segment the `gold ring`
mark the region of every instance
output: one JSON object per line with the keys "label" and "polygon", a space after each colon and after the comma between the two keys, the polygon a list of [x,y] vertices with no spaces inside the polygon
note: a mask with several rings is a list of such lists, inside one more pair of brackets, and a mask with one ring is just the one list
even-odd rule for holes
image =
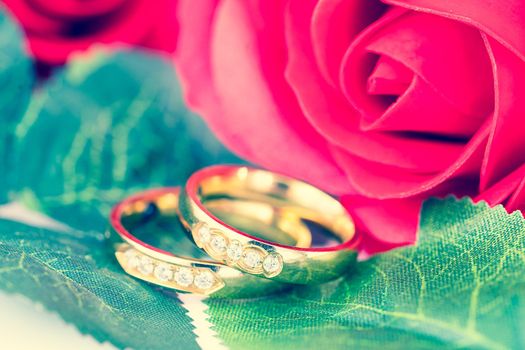
{"label": "gold ring", "polygon": [[[212,166],[196,172],[189,178],[181,195],[179,205],[181,220],[195,244],[216,260],[244,272],[282,282],[299,284],[322,283],[336,278],[348,270],[356,260],[359,237],[355,232],[353,220],[338,200],[309,184],[286,176],[255,168],[234,166]],[[334,245],[313,248],[292,246],[273,242],[260,238],[250,232],[244,232],[221,220],[208,206],[209,202],[217,199],[246,200],[267,204],[282,212],[284,217],[297,218],[316,224],[339,240]]]}
{"label": "gold ring", "polygon": [[[110,215],[110,229],[107,236],[113,246],[118,263],[128,274],[145,281],[178,291],[223,297],[244,297],[264,295],[285,289],[286,285],[275,281],[263,280],[232,268],[218,262],[176,255],[148,244],[136,237],[131,231],[146,220],[154,219],[158,215],[170,217],[178,221],[179,188],[160,188],[143,192],[130,197],[115,205]],[[224,209],[224,212],[235,212],[242,207],[250,207],[255,205],[255,214],[244,212],[237,213],[237,217],[247,217],[252,223],[257,221],[259,226],[264,227],[276,225],[273,231],[277,231],[281,236],[285,233],[290,231],[290,240],[308,245],[311,240],[310,230],[297,219],[279,217],[279,213],[270,214],[265,212],[265,207],[249,201],[239,202],[215,201],[210,204],[216,209]]]}

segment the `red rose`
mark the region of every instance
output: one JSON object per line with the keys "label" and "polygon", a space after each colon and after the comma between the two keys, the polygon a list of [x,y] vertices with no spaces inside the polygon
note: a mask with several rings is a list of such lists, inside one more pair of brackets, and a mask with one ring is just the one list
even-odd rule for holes
{"label": "red rose", "polygon": [[31,52],[40,61],[50,64],[60,64],[66,61],[68,55],[72,52],[86,49],[94,43],[122,43],[141,46],[171,52],[175,49],[177,29],[176,12],[176,0],[92,0],[88,1],[72,0],[4,0],[4,2],[25,29],[28,39]]}
{"label": "red rose", "polygon": [[386,0],[382,2],[369,0],[199,1],[182,0],[178,9],[180,30],[176,61],[189,104],[205,118],[225,143],[241,155],[263,166],[300,177],[339,195],[362,229],[369,233],[362,249],[367,254],[414,242],[421,201],[431,195],[466,194],[488,200],[490,204],[503,203],[510,210],[525,208],[525,26],[525,2],[518,0]]}

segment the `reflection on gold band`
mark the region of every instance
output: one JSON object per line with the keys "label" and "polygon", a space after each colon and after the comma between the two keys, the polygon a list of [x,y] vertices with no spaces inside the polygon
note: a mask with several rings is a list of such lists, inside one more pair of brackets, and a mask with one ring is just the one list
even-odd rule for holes
{"label": "reflection on gold band", "polygon": [[[284,288],[284,284],[260,279],[229,267],[219,262],[176,255],[152,246],[138,239],[131,231],[146,219],[153,220],[152,215],[172,216],[178,221],[179,188],[163,188],[140,193],[127,199],[115,206],[111,214],[109,237],[115,249],[115,255],[119,263],[128,274],[151,283],[180,291],[217,296],[243,297],[267,294]],[[298,220],[286,219],[288,227],[283,228],[280,223],[284,220],[279,213],[265,212],[265,208],[249,201],[236,202],[220,200],[210,202],[210,206],[218,213],[223,216],[234,215],[260,227],[270,228],[267,235],[283,235],[282,229],[289,240],[296,241],[298,245],[308,245],[311,241],[310,230]],[[258,208],[262,211],[243,212],[241,208]]]}
{"label": "reflection on gold band", "polygon": [[[300,284],[321,283],[334,279],[349,269],[356,259],[356,247],[359,242],[352,219],[342,205],[334,198],[314,187],[301,181],[267,171],[247,167],[227,166],[215,166],[198,171],[190,177],[181,195],[179,208],[182,220],[196,244],[216,260],[245,272],[283,282]],[[293,223],[298,220],[314,222],[326,230],[343,243],[327,247],[311,248],[281,244],[262,239],[255,235],[241,230],[218,217],[213,211],[213,207],[210,203],[218,200],[239,200],[263,203],[282,218],[284,222]],[[244,210],[256,210],[247,206]]]}

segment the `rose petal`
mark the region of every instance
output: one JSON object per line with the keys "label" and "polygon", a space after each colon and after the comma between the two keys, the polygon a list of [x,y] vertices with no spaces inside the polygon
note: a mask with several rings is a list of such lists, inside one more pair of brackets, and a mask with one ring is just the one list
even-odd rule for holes
{"label": "rose petal", "polygon": [[[52,20],[39,14],[24,3],[13,0],[8,0],[10,8],[22,23],[28,35],[30,48],[34,56],[40,60],[50,64],[61,64],[66,60],[70,53],[87,49],[94,43],[109,43],[144,44],[148,46],[145,39],[157,24],[159,19],[168,11],[175,11],[176,4],[170,0],[159,0],[154,7],[148,0],[138,0],[127,2],[108,18],[89,27],[82,27],[82,31],[75,27],[79,23],[59,20],[61,19]],[[175,36],[164,44],[167,49],[174,48]]]}
{"label": "rose petal", "polygon": [[47,17],[40,13],[35,11],[25,0],[2,0],[9,10],[23,27],[25,31],[29,33],[38,32],[59,34],[62,25],[60,20]]}
{"label": "rose petal", "polygon": [[426,12],[453,19],[453,20],[470,24],[479,29],[512,51],[523,60],[525,59],[525,27],[524,23],[525,19],[525,2],[521,0],[507,0],[503,3],[499,0],[449,0],[445,1],[427,0],[382,0],[387,3],[420,12]]}
{"label": "rose petal", "polygon": [[[345,94],[354,107],[360,111],[364,121],[363,126],[367,129],[376,128],[385,129],[415,131],[453,136],[471,136],[492,110],[492,86],[489,62],[482,40],[478,32],[468,27],[437,16],[408,13],[394,9],[373,24],[360,34],[349,48],[342,63],[341,77]],[[406,96],[403,104],[392,104],[385,114],[385,105],[382,100],[370,95],[367,90],[370,77],[366,76],[375,57],[370,52],[383,56],[387,56],[411,69],[420,80],[417,87],[410,90],[416,96]],[[414,124],[410,123],[410,119],[415,120]],[[403,107],[411,107],[405,111]]]}
{"label": "rose petal", "polygon": [[323,77],[332,87],[336,87],[338,83],[339,67],[345,51],[352,41],[354,36],[380,15],[385,9],[385,5],[378,1],[362,0],[319,0],[315,5],[312,15],[311,30],[312,49],[320,71]]}
{"label": "rose petal", "polygon": [[[340,166],[345,170],[352,185],[359,193],[366,196],[379,199],[404,198],[416,195],[433,189],[453,177],[460,177],[469,176],[472,183],[479,171],[484,149],[490,129],[490,124],[488,120],[464,148],[463,153],[450,165],[437,174],[420,174],[370,161],[353,155],[335,146],[332,151]],[[427,156],[431,159],[439,155],[440,150],[434,152],[428,152]],[[421,153],[426,153],[427,149],[420,149]]]}
{"label": "rose petal", "polygon": [[525,114],[525,101],[523,97],[525,93],[525,62],[494,40],[486,37],[487,48],[490,53],[494,71],[494,88],[496,92],[496,102],[491,133],[481,171],[481,178],[480,189],[483,190],[508,174],[525,162],[525,152],[519,150],[525,150],[525,125],[523,121]]}
{"label": "rose petal", "polygon": [[525,170],[523,167],[519,169],[520,173],[521,180],[519,184],[516,188],[512,196],[506,204],[506,209],[510,212],[515,210],[519,210],[523,212],[525,209]]}
{"label": "rose petal", "polygon": [[74,20],[83,19],[88,17],[105,15],[120,8],[126,1],[131,2],[137,0],[91,0],[87,1],[75,0],[55,0],[51,1],[47,0],[19,0],[27,3],[36,9],[34,10],[47,16],[61,17],[62,20]]}
{"label": "rose petal", "polygon": [[462,197],[471,193],[476,190],[476,185],[468,179],[456,179],[445,184],[438,190],[404,199],[372,199],[354,195],[341,197],[342,202],[353,217],[359,230],[365,235],[360,247],[360,257],[365,258],[371,255],[416,242],[419,223],[419,216],[422,203],[431,196],[444,197],[451,193],[458,197]]}
{"label": "rose petal", "polygon": [[412,82],[414,78],[413,72],[398,62],[387,56],[382,55],[379,58],[375,66],[374,70],[368,78],[367,83],[367,92],[371,95],[387,95],[398,96],[404,93]]}
{"label": "rose petal", "polygon": [[416,241],[419,213],[422,200],[419,196],[408,199],[398,200],[380,200],[370,199],[360,196],[344,196],[340,199],[354,219],[358,230],[365,233],[359,248],[361,257],[367,257],[374,254],[392,249],[396,247],[412,244]]}
{"label": "rose petal", "polygon": [[[338,149],[344,152],[367,160],[378,164],[392,167],[395,169],[404,169],[407,173],[422,174],[432,174],[442,170],[447,167],[459,157],[463,151],[465,146],[463,142],[453,142],[448,140],[428,139],[417,137],[404,136],[400,134],[374,132],[357,132],[334,130],[338,127],[328,125],[325,130],[333,130],[330,135],[342,135],[342,142],[336,145]],[[353,176],[349,174],[350,179]]]}
{"label": "rose petal", "polygon": [[177,5],[175,1],[167,0],[165,11],[158,15],[156,25],[152,27],[147,36],[141,44],[146,47],[163,51],[163,52],[172,53],[175,51],[177,43],[179,26],[177,14]]}
{"label": "rose petal", "polygon": [[344,175],[331,158],[326,143],[305,119],[282,75],[286,57],[280,24],[276,20],[280,5],[264,1],[249,3],[233,1],[223,1],[214,14],[214,3],[200,4],[204,8],[196,9],[193,1],[181,1],[178,11],[181,28],[176,62],[180,69],[182,82],[191,106],[201,113],[221,139],[230,147],[243,156],[265,167],[296,175],[313,183],[322,185],[327,190],[339,193],[351,191]]}
{"label": "rose petal", "polygon": [[[417,76],[415,76],[412,82],[402,96],[393,103],[382,113],[375,114],[369,113],[363,116],[361,120],[361,129],[368,131],[373,130],[424,133],[420,137],[425,138],[425,134],[451,137],[456,139],[456,141],[461,141],[465,138],[472,135],[480,126],[481,120],[461,113],[453,106],[438,92],[431,87],[428,83]],[[444,144],[448,138],[442,138]],[[368,101],[362,101],[365,106]]]}
{"label": "rose petal", "polygon": [[519,208],[524,208],[525,206],[524,190],[523,189],[525,181],[525,164],[511,173],[491,187],[484,191],[475,198],[475,201],[483,200],[492,206],[502,203],[507,203],[507,209],[512,210]]}
{"label": "rose petal", "polygon": [[[215,20],[216,10],[219,0],[211,0],[201,1],[196,4],[192,1],[180,0],[177,9],[177,15],[180,28],[179,32],[178,49],[174,54],[174,58],[186,101],[192,108],[206,117],[208,116],[219,115],[219,107],[220,103],[214,89],[213,82],[211,78],[210,51],[210,46],[212,27]],[[213,126],[213,120],[210,120]]]}
{"label": "rose petal", "polygon": [[[308,8],[303,1],[291,1],[286,14],[286,36],[288,47],[288,63],[285,74],[287,79],[294,91],[307,118],[324,137],[330,142],[356,155],[368,158],[381,163],[425,173],[442,169],[459,156],[462,146],[457,144],[449,143],[437,143],[433,141],[414,139],[379,133],[364,133],[359,130],[359,118],[355,111],[346,102],[338,91],[325,82],[316,66],[312,50],[310,38],[303,34],[308,32],[310,14],[313,9],[313,3]],[[436,154],[429,158],[428,154]]]}
{"label": "rose petal", "polygon": [[367,50],[379,54],[388,56],[406,66],[425,81],[437,91],[442,94],[444,99],[457,108],[463,113],[472,117],[478,117],[478,124],[492,111],[493,107],[492,75],[489,58],[481,37],[478,31],[466,25],[438,16],[408,12],[384,26],[372,36],[362,37],[355,40],[363,40]]}

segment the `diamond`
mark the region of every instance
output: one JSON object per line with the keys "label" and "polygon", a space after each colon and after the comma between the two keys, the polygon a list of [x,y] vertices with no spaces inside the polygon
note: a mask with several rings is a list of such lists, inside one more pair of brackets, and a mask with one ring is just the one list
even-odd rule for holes
{"label": "diamond", "polygon": [[204,223],[202,223],[198,230],[197,229],[199,240],[203,243],[205,243],[209,241],[211,236],[210,229],[208,225]]}
{"label": "diamond", "polygon": [[139,272],[145,275],[149,275],[153,272],[154,268],[154,264],[152,259],[146,256],[142,256],[140,259],[140,262],[137,268]]}
{"label": "diamond", "polygon": [[240,259],[242,254],[242,246],[240,242],[235,240],[230,243],[226,250],[227,255],[231,260],[236,261]]}
{"label": "diamond", "polygon": [[130,249],[125,252],[125,256],[127,260],[127,266],[130,268],[135,269],[139,266],[140,262],[140,256],[137,252],[137,251],[133,249]]}
{"label": "diamond", "polygon": [[214,281],[214,277],[211,272],[207,271],[201,271],[195,278],[194,282],[197,287],[204,290],[209,288],[213,285]]}
{"label": "diamond", "polygon": [[225,238],[220,235],[214,234],[211,239],[210,245],[213,250],[218,253],[222,254],[226,251],[227,245]]}
{"label": "diamond", "polygon": [[173,275],[173,272],[170,265],[163,263],[161,263],[155,267],[154,272],[154,276],[161,281],[165,282],[171,279]]}
{"label": "diamond", "polygon": [[264,258],[263,263],[262,262],[264,271],[270,274],[279,273],[282,268],[282,260],[281,256],[275,253],[271,253]]}
{"label": "diamond", "polygon": [[245,265],[249,268],[253,269],[259,266],[261,263],[262,257],[261,259],[261,254],[257,251],[253,249],[249,249],[244,252],[244,255],[243,260]]}
{"label": "diamond", "polygon": [[127,250],[124,253],[124,254],[128,259],[134,257],[138,255],[137,251],[135,249],[131,248]]}
{"label": "diamond", "polygon": [[192,273],[191,269],[187,268],[179,268],[174,274],[174,280],[180,285],[184,287],[190,286],[194,279],[193,273]]}

